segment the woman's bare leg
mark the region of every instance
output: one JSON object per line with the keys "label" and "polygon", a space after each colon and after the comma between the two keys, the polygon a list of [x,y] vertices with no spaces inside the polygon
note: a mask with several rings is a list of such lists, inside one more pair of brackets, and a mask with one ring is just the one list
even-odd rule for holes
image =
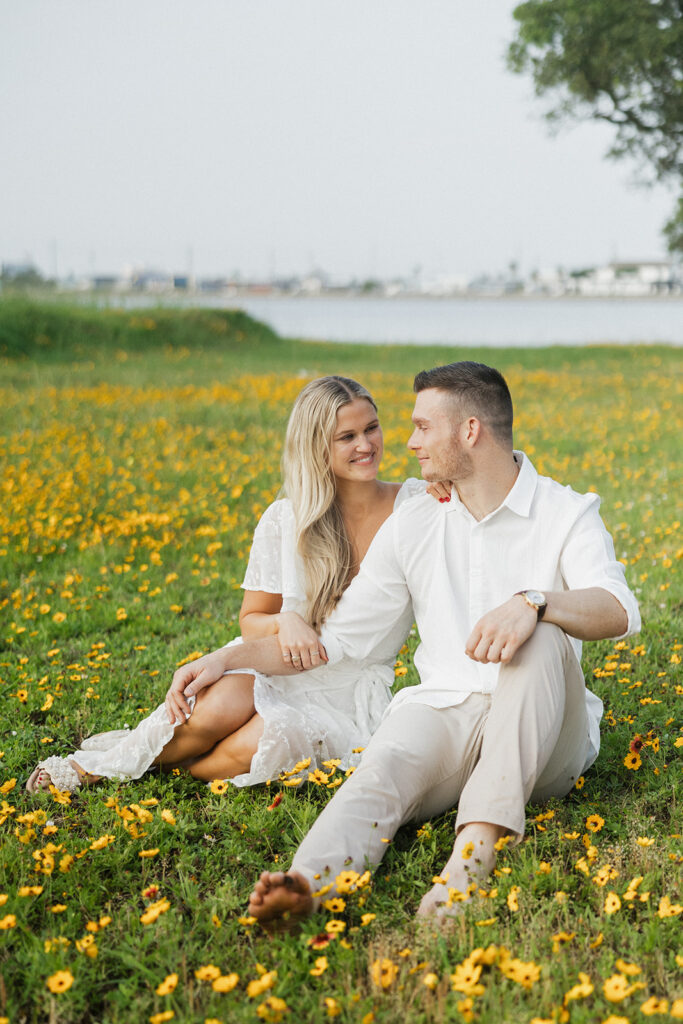
{"label": "woman's bare leg", "polygon": [[199,757],[211,750],[222,740],[241,729],[254,715],[253,691],[254,677],[250,675],[235,674],[226,676],[199,693],[191,717],[183,724],[176,728],[173,736],[155,760],[155,764],[168,766],[177,765]]}
{"label": "woman's bare leg", "polygon": [[263,733],[264,725],[261,716],[255,713],[249,721],[234,733],[219,742],[204,756],[198,758],[188,769],[195,778],[205,781],[229,778],[249,772],[252,759]]}
{"label": "woman's bare leg", "polygon": [[[251,733],[253,747],[245,746],[246,737],[225,748],[225,757],[229,757],[233,770],[221,777],[247,770],[262,731],[259,718],[255,714],[253,699],[254,678],[250,675],[227,675],[199,694],[190,719],[176,728],[172,737],[155,760],[155,764],[170,766],[191,762],[212,750],[217,745],[239,732],[256,717]],[[29,792],[47,790],[54,781],[45,768],[36,768],[25,785]],[[85,771],[73,757],[67,761],[79,777],[81,785],[97,783],[101,777]],[[207,778],[220,777],[222,772],[218,771]],[[238,767],[243,763],[247,764],[244,769]]]}

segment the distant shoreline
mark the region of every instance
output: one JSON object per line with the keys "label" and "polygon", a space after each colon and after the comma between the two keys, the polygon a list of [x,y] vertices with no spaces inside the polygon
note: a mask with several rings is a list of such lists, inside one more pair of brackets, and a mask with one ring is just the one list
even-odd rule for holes
{"label": "distant shoreline", "polygon": [[683,294],[621,295],[576,295],[567,293],[558,295],[513,293],[431,295],[419,292],[406,292],[392,296],[344,291],[331,291],[309,294],[280,291],[263,292],[256,290],[243,289],[239,290],[226,289],[214,291],[147,292],[136,290],[117,292],[106,290],[79,293],[55,292],[55,297],[85,301],[89,298],[98,299],[143,299],[147,302],[158,300],[160,305],[177,301],[191,304],[193,299],[202,299],[202,305],[214,298],[223,301],[230,299],[246,299],[262,301],[354,301],[385,303],[412,301],[437,302],[489,302],[502,301],[555,303],[561,301],[582,303],[605,302],[646,302],[683,303]]}

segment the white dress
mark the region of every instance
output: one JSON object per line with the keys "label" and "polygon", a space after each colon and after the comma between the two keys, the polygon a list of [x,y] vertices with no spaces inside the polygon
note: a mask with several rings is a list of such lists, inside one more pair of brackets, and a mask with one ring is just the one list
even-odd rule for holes
{"label": "white dress", "polygon": [[[334,666],[318,668],[295,676],[267,676],[253,670],[241,669],[240,673],[254,675],[254,705],[264,723],[264,730],[249,771],[230,780],[239,787],[265,782],[310,756],[311,770],[330,758],[341,758],[343,768],[358,762],[353,748],[364,747],[376,729],[391,698],[391,687],[394,677],[393,662],[412,622],[410,608],[370,658],[360,662],[345,658]],[[282,595],[282,611],[302,611],[305,598],[300,560],[296,552],[294,516],[290,501],[282,498],[267,508],[256,528],[243,588]],[[173,735],[176,726],[169,723],[164,703],[132,730],[115,730],[88,739],[72,757],[87,773],[124,780],[136,779],[143,775]],[[408,478],[397,493],[394,508],[407,499],[425,493],[425,482]]]}

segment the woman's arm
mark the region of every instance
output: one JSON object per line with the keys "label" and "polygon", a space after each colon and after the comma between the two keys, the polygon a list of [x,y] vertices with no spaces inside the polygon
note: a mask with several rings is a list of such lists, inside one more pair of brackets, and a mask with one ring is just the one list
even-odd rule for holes
{"label": "woman's arm", "polygon": [[279,629],[277,618],[282,606],[282,595],[269,593],[262,591],[253,591],[245,590],[243,600],[239,615],[240,628],[242,637],[246,640],[256,639],[277,634]]}

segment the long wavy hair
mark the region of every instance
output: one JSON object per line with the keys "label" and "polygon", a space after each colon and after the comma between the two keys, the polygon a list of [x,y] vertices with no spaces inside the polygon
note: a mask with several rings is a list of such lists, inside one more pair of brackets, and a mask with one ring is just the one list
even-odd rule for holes
{"label": "long wavy hair", "polygon": [[331,447],[339,409],[358,399],[367,399],[376,411],[376,403],[367,390],[354,380],[337,375],[323,377],[310,382],[298,396],[288,422],[282,459],[283,489],[293,506],[297,538],[297,548],[302,560],[305,578],[306,606],[304,617],[317,630],[336,605],[349,582],[353,566],[353,552],[341,512],[336,501],[336,483],[331,467]]}

